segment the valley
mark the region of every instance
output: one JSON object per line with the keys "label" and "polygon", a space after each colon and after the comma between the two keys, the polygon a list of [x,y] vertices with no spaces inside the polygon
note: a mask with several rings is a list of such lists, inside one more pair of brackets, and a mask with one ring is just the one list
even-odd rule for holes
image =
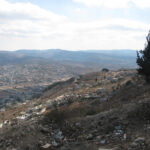
{"label": "valley", "polygon": [[[77,56],[71,52],[61,52],[57,51],[47,52],[34,51],[35,55],[31,54],[34,52],[23,51],[19,51],[21,54],[22,61],[19,63],[16,57],[14,63],[7,63],[3,62],[0,67],[0,149],[5,150],[70,150],[70,148],[73,150],[85,150],[83,149],[92,150],[147,150],[150,148],[149,141],[150,138],[148,133],[149,127],[149,93],[150,85],[146,84],[143,78],[137,74],[136,67],[134,63],[135,59],[132,52],[129,56],[130,51],[124,52],[126,54],[117,53],[110,58],[110,52],[97,52],[98,57],[106,57],[110,59],[102,59],[97,63],[96,56],[94,62],[91,58],[92,55],[90,51],[83,53],[78,52]],[[123,57],[129,57],[129,61],[122,64]],[[68,60],[68,55],[73,58],[72,60]],[[134,68],[127,67],[129,63]],[[75,57],[80,57],[80,60],[76,60]],[[83,58],[83,56],[87,55],[88,57]],[[51,55],[48,53],[53,53],[53,57]],[[15,53],[15,57],[19,55]],[[54,57],[58,55],[59,53],[59,57]],[[13,59],[14,55],[10,57]]]}
{"label": "valley", "polygon": [[[135,59],[135,51],[127,50],[122,53],[121,50],[111,51],[83,51],[85,52],[79,51],[73,51],[59,50],[55,50],[20,50],[11,52],[7,51],[1,51],[0,54],[0,108],[9,107],[13,104],[21,103],[32,99],[39,96],[46,87],[47,86],[55,82],[65,80],[71,77],[76,77],[79,75],[102,70],[102,68],[107,68],[115,70],[122,68],[136,68]],[[128,58],[128,61],[125,60]]]}

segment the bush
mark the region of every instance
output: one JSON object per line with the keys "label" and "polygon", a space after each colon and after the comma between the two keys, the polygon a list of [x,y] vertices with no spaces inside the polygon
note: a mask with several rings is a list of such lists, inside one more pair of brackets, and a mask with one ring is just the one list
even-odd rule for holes
{"label": "bush", "polygon": [[146,36],[147,41],[145,49],[138,52],[137,50],[137,63],[139,66],[139,68],[137,70],[139,74],[144,76],[146,81],[149,82],[150,82],[150,31],[147,37]]}

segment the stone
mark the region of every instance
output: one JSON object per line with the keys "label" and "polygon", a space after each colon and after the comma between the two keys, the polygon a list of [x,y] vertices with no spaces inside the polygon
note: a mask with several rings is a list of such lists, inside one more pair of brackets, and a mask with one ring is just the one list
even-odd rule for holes
{"label": "stone", "polygon": [[104,93],[104,89],[102,88],[98,88],[100,89],[97,89],[96,93],[99,94],[100,94]]}
{"label": "stone", "polygon": [[136,149],[141,149],[145,144],[145,138],[143,137],[139,137],[135,139],[133,143],[132,142],[129,148],[130,150],[130,148],[134,149],[138,150]]}
{"label": "stone", "polygon": [[0,128],[4,127],[3,126],[2,122],[0,125]]}
{"label": "stone", "polygon": [[57,147],[59,145],[55,140],[53,141],[52,142],[52,146]]}
{"label": "stone", "polygon": [[109,76],[108,75],[107,80],[111,80],[112,78],[113,77]]}
{"label": "stone", "polygon": [[120,130],[122,128],[120,126],[116,126],[115,128],[116,130]]}
{"label": "stone", "polygon": [[108,101],[108,98],[104,97],[105,98],[101,98],[100,101],[100,102],[104,102]]}
{"label": "stone", "polygon": [[44,128],[44,126],[41,130],[41,132],[46,133],[50,132],[49,131],[49,129],[48,128]]}
{"label": "stone", "polygon": [[88,140],[92,140],[93,139],[93,135],[91,134],[90,134],[85,138]]}
{"label": "stone", "polygon": [[138,137],[137,140],[136,138],[134,142],[137,143],[144,143],[145,142],[145,138],[143,137]]}
{"label": "stone", "polygon": [[106,144],[106,141],[107,140],[103,139],[99,142],[102,144]]}
{"label": "stone", "polygon": [[62,131],[58,131],[54,138],[58,141],[62,140],[64,137],[62,134]]}
{"label": "stone", "polygon": [[97,140],[99,140],[103,137],[99,135],[99,136],[96,137]]}
{"label": "stone", "polygon": [[43,108],[41,111],[42,115],[46,110],[46,108]]}
{"label": "stone", "polygon": [[134,143],[131,143],[130,147],[133,148],[137,148],[138,147],[138,143],[132,142]]}
{"label": "stone", "polygon": [[114,78],[110,81],[113,83],[116,83],[118,80],[118,78]]}
{"label": "stone", "polygon": [[81,127],[81,123],[77,122],[76,124],[75,122],[75,126],[79,128]]}
{"label": "stone", "polygon": [[16,117],[17,119],[24,120],[29,118],[30,116],[30,114],[26,114]]}
{"label": "stone", "polygon": [[44,149],[49,149],[51,146],[52,145],[48,143],[43,146],[41,147]]}
{"label": "stone", "polygon": [[8,125],[9,124],[9,120],[5,120],[4,123],[4,125]]}
{"label": "stone", "polygon": [[146,130],[150,131],[150,126],[146,128],[148,129]]}
{"label": "stone", "polygon": [[126,140],[127,139],[127,135],[126,132],[123,136],[123,139]]}

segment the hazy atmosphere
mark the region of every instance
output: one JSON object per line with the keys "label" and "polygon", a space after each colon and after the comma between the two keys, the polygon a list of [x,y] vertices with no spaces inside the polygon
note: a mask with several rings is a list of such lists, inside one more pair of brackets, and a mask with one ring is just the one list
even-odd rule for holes
{"label": "hazy atmosphere", "polygon": [[138,50],[143,48],[146,36],[149,29],[150,19],[149,21],[150,7],[150,1],[148,0],[80,0],[0,0],[0,49],[3,50],[30,49],[43,49],[58,48],[72,50],[99,49],[134,49]]}

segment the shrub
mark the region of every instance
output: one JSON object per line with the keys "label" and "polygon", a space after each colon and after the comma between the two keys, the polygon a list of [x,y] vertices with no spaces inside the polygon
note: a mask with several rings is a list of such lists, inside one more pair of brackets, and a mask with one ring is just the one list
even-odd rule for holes
{"label": "shrub", "polygon": [[139,67],[137,70],[139,74],[144,76],[146,81],[149,82],[150,82],[150,31],[147,37],[146,36],[147,41],[145,49],[138,52],[137,50],[137,63]]}

